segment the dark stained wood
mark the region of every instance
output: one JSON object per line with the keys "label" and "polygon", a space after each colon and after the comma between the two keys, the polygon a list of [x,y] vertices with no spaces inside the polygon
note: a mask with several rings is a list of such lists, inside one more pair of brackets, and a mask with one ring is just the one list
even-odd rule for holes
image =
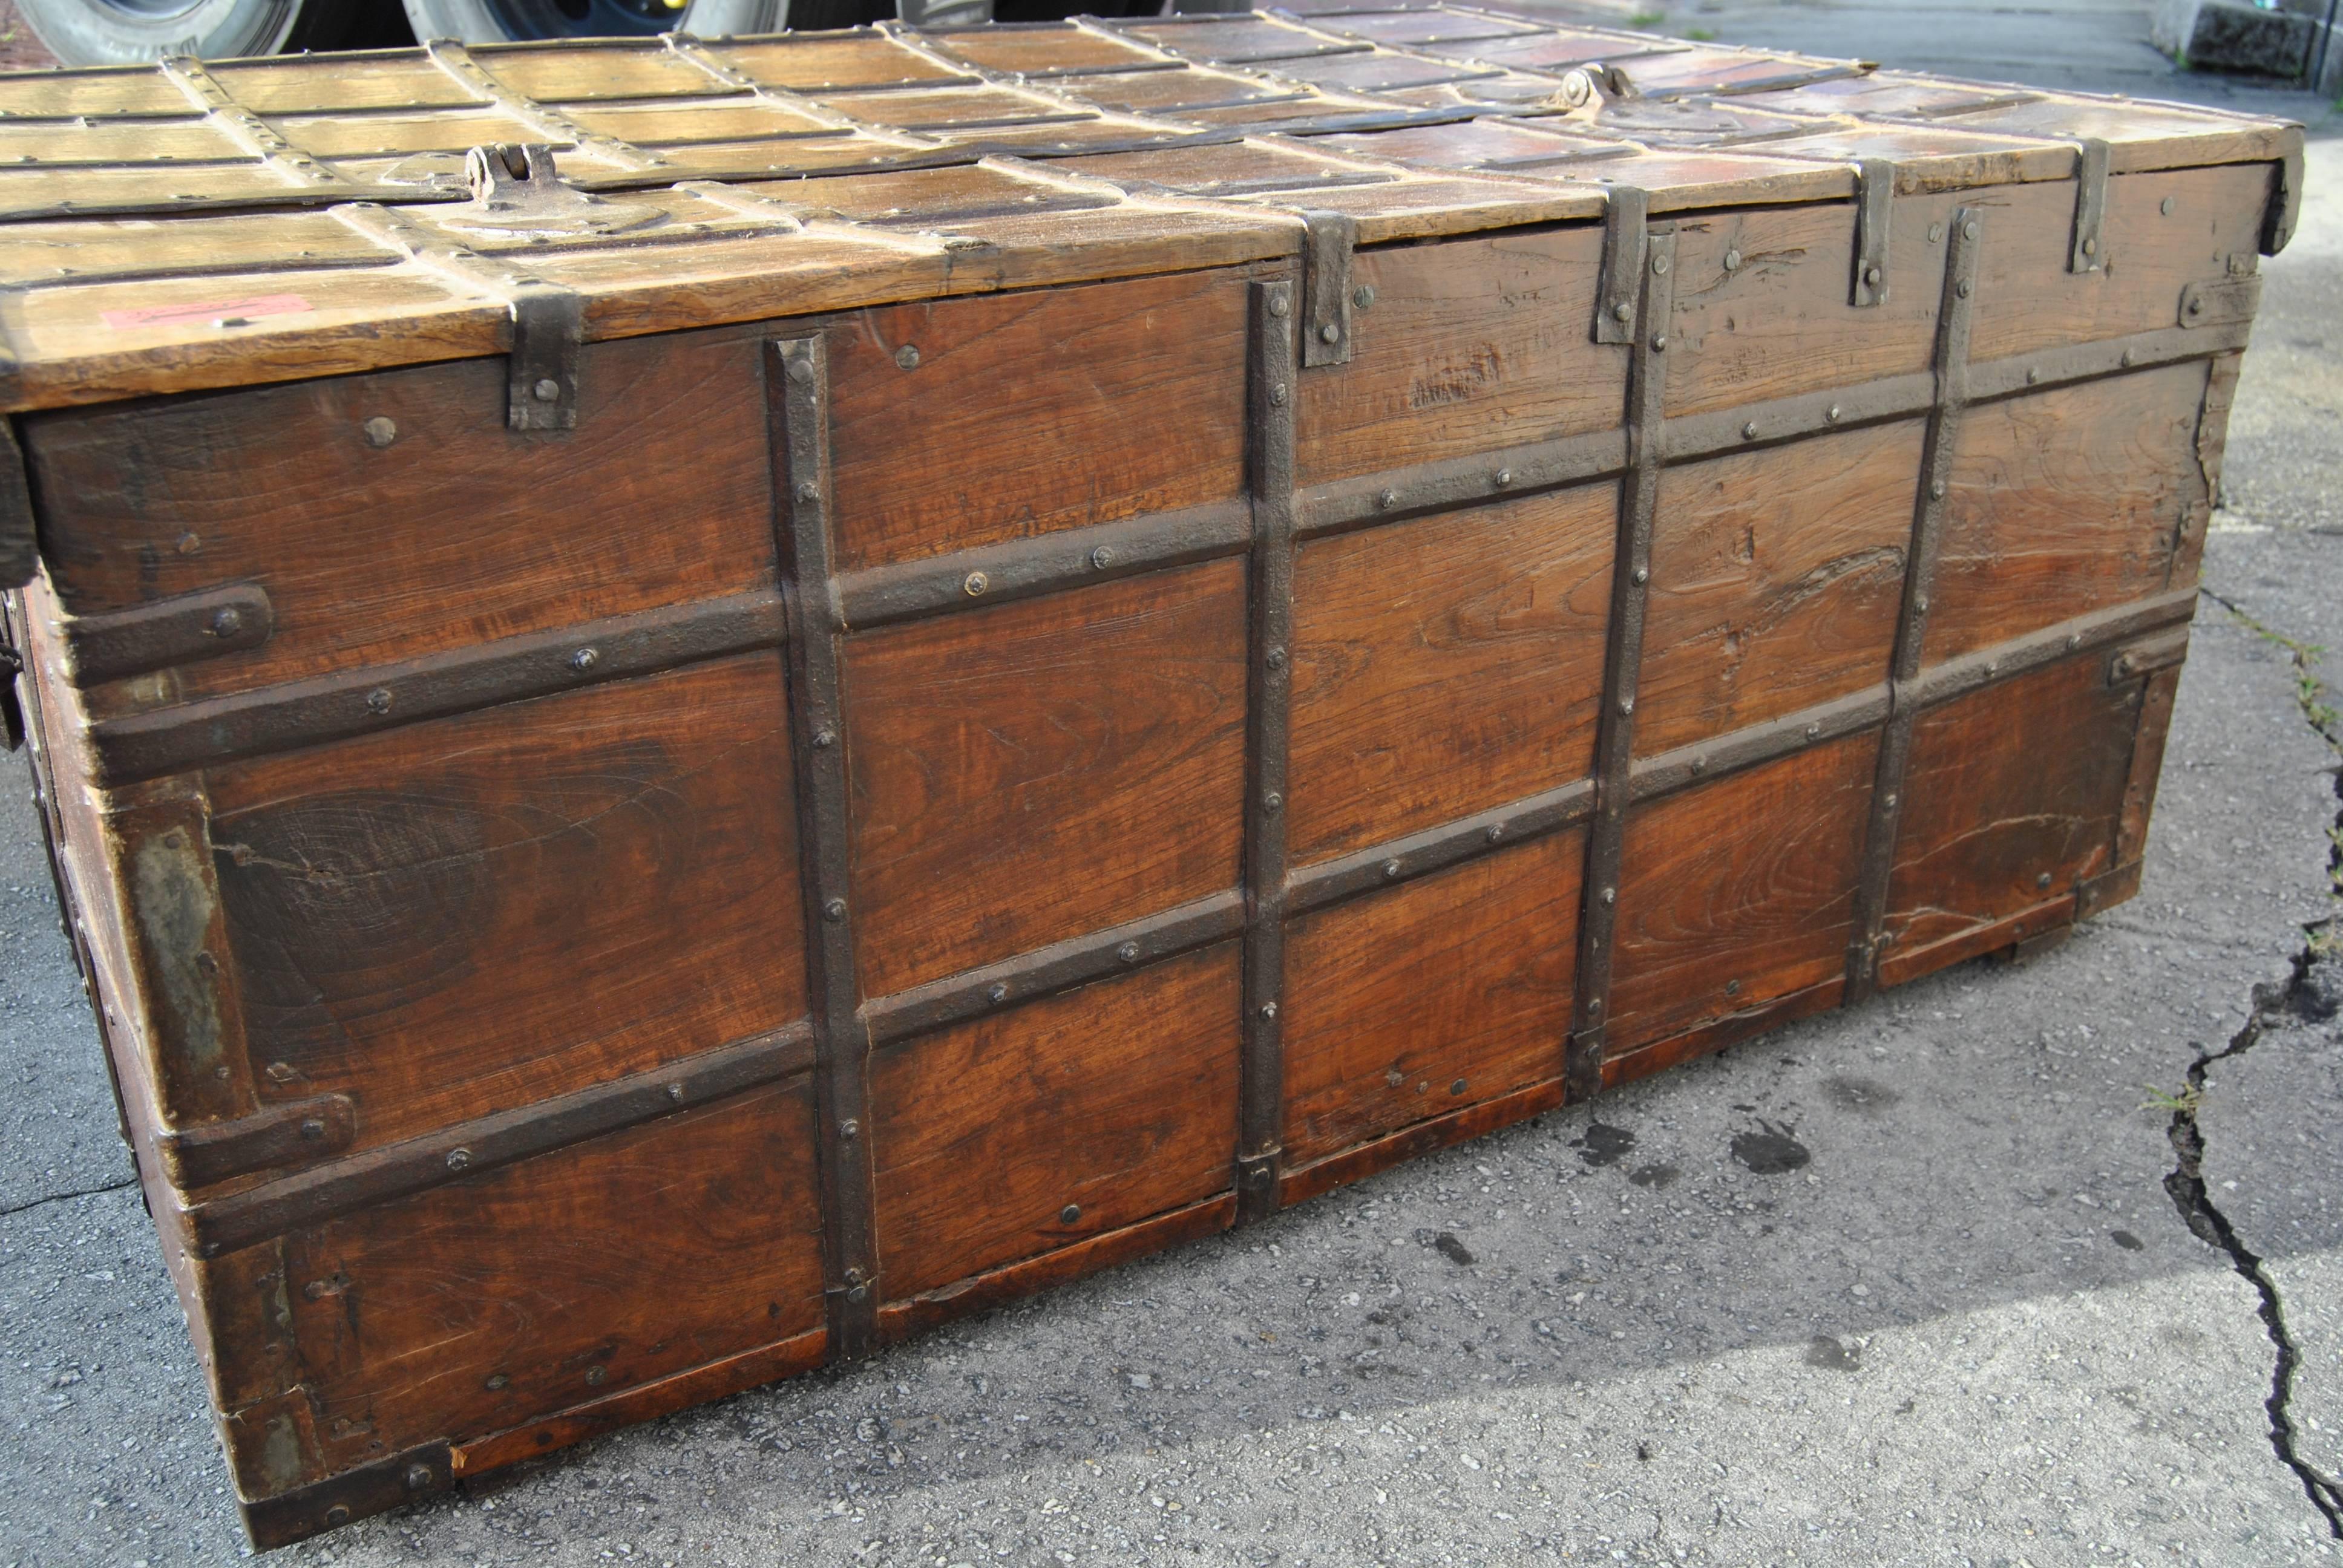
{"label": "dark stained wood", "polygon": [[2194,445],[2207,373],[2204,363],[2182,363],[1974,407],[1960,421],[1925,643],[1925,658],[1933,664],[2082,614],[2154,595],[2167,587],[2197,461]]}
{"label": "dark stained wood", "polygon": [[1244,772],[1244,564],[1221,561],[852,638],[844,657],[858,939],[864,994],[876,997],[1192,901],[1236,884]]}
{"label": "dark stained wood", "polygon": [[1887,678],[1901,601],[1924,429],[1909,420],[1670,468],[1660,478],[1634,738],[1638,754],[1652,756],[1838,698]]}
{"label": "dark stained wood", "polygon": [[1297,482],[1306,486],[1361,474],[1616,427],[1623,417],[1626,351],[1590,341],[1602,231],[1592,226],[1359,253],[1353,264],[1353,286],[1374,290],[1371,308],[1353,311],[1353,358],[1347,366],[1311,371],[1299,378],[1296,439]]}
{"label": "dark stained wood", "polygon": [[1560,1075],[1573,1000],[1584,829],[1577,828],[1305,916],[1294,923],[1288,940],[1284,1149],[1289,1165],[1310,1163],[1463,1107],[1511,1094]]}
{"label": "dark stained wood", "polygon": [[1744,1011],[1825,981],[1843,970],[1875,764],[1877,732],[1866,732],[1814,749],[1637,809],[1629,819],[1624,844],[1607,1055],[1624,1054],[1641,1043],[1680,1032],[1696,1023]]}
{"label": "dark stained wood", "polygon": [[[49,573],[67,609],[109,611],[238,581],[262,585],[275,610],[275,632],[264,645],[182,666],[170,689],[179,698],[209,695],[472,645],[487,640],[771,585],[775,572],[757,336],[722,330],[593,346],[582,357],[580,424],[575,432],[517,433],[505,428],[506,371],[502,360],[478,360],[42,417],[26,425],[45,519]],[[368,437],[377,418],[396,428],[387,446]]]}
{"label": "dark stained wood", "polygon": [[1905,979],[1915,954],[2068,893],[2077,881],[2113,868],[2117,819],[2131,773],[2144,681],[2109,684],[2107,656],[2087,654],[1925,712],[1916,725],[1888,899],[1884,980]]}
{"label": "dark stained wood", "polygon": [[1236,946],[1225,942],[1151,969],[874,1051],[870,1070],[881,1296],[897,1302],[1021,1259],[1081,1241],[1228,1191],[1233,1169],[1240,982]]}
{"label": "dark stained wood", "polygon": [[1617,486],[1608,483],[1525,498],[1304,542],[1297,563],[1289,834],[1296,862],[1316,860],[1453,819],[1585,777],[1592,766],[1616,531]]}
{"label": "dark stained wood", "polygon": [[243,976],[254,1081],[273,1098],[342,1092],[357,1104],[357,1144],[369,1147],[774,1030],[802,1016],[805,1002],[794,819],[779,658],[766,653],[410,728],[368,740],[218,769],[212,776],[214,838],[231,951]]}
{"label": "dark stained wood", "polygon": [[1845,976],[1835,976],[1799,990],[1704,1020],[1677,1033],[1606,1054],[1603,1068],[1603,1087],[1605,1092],[1670,1068],[1675,1067],[1838,1005],[1845,990]]}
{"label": "dark stained wood", "polygon": [[429,1439],[483,1437],[619,1390],[650,1382],[810,1331],[820,1323],[821,1280],[810,1091],[801,1077],[355,1216],[291,1239],[284,1289],[320,1452],[335,1470]]}
{"label": "dark stained wood", "polygon": [[1202,271],[1087,287],[863,311],[829,332],[834,522],[840,568],[850,570],[1237,498],[1242,491],[1246,293],[1242,276]]}

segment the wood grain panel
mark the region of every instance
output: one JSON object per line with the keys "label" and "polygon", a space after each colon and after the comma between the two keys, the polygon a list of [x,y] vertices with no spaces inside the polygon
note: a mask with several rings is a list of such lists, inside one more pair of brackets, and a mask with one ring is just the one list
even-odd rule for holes
{"label": "wood grain panel", "polygon": [[1246,337],[1245,280],[1235,273],[1209,270],[1091,286],[889,307],[861,312],[829,333],[834,520],[841,570],[905,560],[1138,515],[1234,498],[1243,487]]}
{"label": "wood grain panel", "polygon": [[865,995],[878,996],[1187,902],[1236,884],[1239,865],[1246,689],[1244,562],[1227,559],[861,635],[849,639],[845,658],[857,939]]}
{"label": "wood grain panel", "polygon": [[1666,414],[1673,417],[1926,369],[1930,363],[1946,250],[1940,226],[1952,216],[1953,196],[1901,197],[1892,212],[1885,301],[1860,308],[1850,305],[1855,212],[1852,204],[1816,204],[1790,207],[1731,209],[1678,220],[1674,305],[1668,325]]}
{"label": "wood grain panel", "polygon": [[1843,970],[1852,925],[1854,888],[1867,821],[1877,737],[1867,732],[1805,751],[1647,806],[1629,816],[1623,862],[1607,1051],[1613,1055],[1825,981]]}
{"label": "wood grain panel", "polygon": [[2194,437],[2208,371],[2205,363],[2190,361],[1972,408],[1960,422],[1925,646],[1929,663],[2164,590],[2187,515],[2197,459]]}
{"label": "wood grain panel", "polygon": [[1592,769],[1616,535],[1617,486],[1605,483],[1304,542],[1297,560],[1289,815],[1292,851],[1298,860],[1323,858],[1471,814],[1585,776]]}
{"label": "wood grain panel", "polygon": [[2067,269],[2076,200],[2073,182],[2019,185],[1963,194],[1963,204],[1983,207],[1977,301],[1971,342],[1973,357],[1988,359],[2182,325],[2179,297],[2189,283],[2222,281],[2235,266],[2249,272],[2258,266],[2258,243],[2273,165],[2253,164],[2118,176],[2108,179],[2101,239],[2104,267],[2077,274]]}
{"label": "wood grain panel", "polygon": [[377,1144],[610,1078],[781,1026],[804,1013],[801,917],[780,661],[760,654],[420,725],[348,744],[215,770],[211,777],[217,864],[258,1086],[288,1100],[331,1091],[355,1097],[360,1145]]}
{"label": "wood grain panel", "polygon": [[1590,341],[1602,247],[1599,227],[1577,227],[1358,252],[1353,259],[1353,286],[1374,290],[1372,307],[1353,313],[1353,358],[1349,365],[1302,375],[1296,408],[1296,482],[1306,485],[1618,426],[1624,417],[1626,349]]}
{"label": "wood grain panel", "polygon": [[1237,947],[1226,942],[1132,974],[874,1051],[870,1064],[872,1134],[882,1295],[899,1302],[1011,1261],[1082,1241],[1228,1190],[1233,1175],[1241,992]]}
{"label": "wood grain panel", "polygon": [[1887,678],[1899,612],[1926,427],[1911,420],[1669,468],[1660,478],[1637,707],[1635,750],[1646,756],[1780,717]]}
{"label": "wood grain panel", "polygon": [[[63,601],[75,613],[117,608],[232,581],[262,583],[275,608],[276,632],[264,646],[185,667],[176,680],[190,698],[369,664],[770,584],[775,569],[757,335],[723,330],[588,345],[581,362],[579,425],[574,432],[516,433],[506,428],[507,368],[502,357],[42,417],[26,423],[44,517],[45,558]],[[373,420],[391,422],[387,446],[368,437]]]}
{"label": "wood grain panel", "polygon": [[2145,681],[2108,684],[2105,653],[2078,657],[1923,713],[1915,728],[1888,900],[1884,979],[1899,980],[1924,950],[2068,892],[2077,880],[2109,869],[2130,772]]}
{"label": "wood grain panel", "polygon": [[820,1228],[811,1092],[801,1077],[351,1216],[291,1240],[284,1287],[319,1442],[335,1470],[432,1439],[478,1437],[819,1327],[821,1311]]}
{"label": "wood grain panel", "polygon": [[1560,1075],[1574,996],[1584,829],[1572,829],[1310,915],[1295,923],[1289,936],[1285,1030],[1286,1161],[1290,1167],[1315,1161],[1463,1107],[1509,1094]]}

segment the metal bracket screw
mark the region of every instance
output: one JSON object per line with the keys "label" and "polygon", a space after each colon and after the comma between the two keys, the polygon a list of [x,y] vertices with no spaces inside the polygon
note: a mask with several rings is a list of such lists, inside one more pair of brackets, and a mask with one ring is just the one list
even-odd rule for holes
{"label": "metal bracket screw", "polygon": [[899,347],[892,357],[899,367],[907,371],[916,368],[921,362],[920,353],[915,346],[907,344]]}
{"label": "metal bracket screw", "polygon": [[580,674],[589,671],[598,663],[599,656],[597,649],[589,646],[578,649],[572,654],[568,661],[570,668]]}
{"label": "metal bracket screw", "polygon": [[981,571],[970,572],[963,581],[962,587],[965,593],[971,598],[982,595],[990,586],[989,575]]}
{"label": "metal bracket screw", "polygon": [[845,919],[847,912],[847,902],[841,898],[833,898],[826,902],[823,908],[823,913],[826,920],[831,923],[838,923]]}
{"label": "metal bracket screw", "polygon": [[538,401],[550,403],[559,401],[561,388],[558,380],[548,377],[537,380],[532,388],[532,394]]}
{"label": "metal bracket screw", "polygon": [[458,1171],[466,1169],[472,1161],[473,1156],[468,1149],[459,1147],[449,1151],[446,1157],[446,1163],[449,1169]]}

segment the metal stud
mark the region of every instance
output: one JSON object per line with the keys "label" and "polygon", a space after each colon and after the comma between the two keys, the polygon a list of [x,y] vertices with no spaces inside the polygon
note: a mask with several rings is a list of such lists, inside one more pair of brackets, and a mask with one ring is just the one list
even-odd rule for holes
{"label": "metal stud", "polygon": [[813,746],[819,749],[826,749],[836,743],[837,735],[835,730],[828,727],[817,729],[811,738]]}
{"label": "metal stud", "polygon": [[2097,249],[2097,242],[2096,238],[2086,237],[2081,247],[2086,256],[2095,256]]}
{"label": "metal stud", "polygon": [[1617,321],[1625,322],[1633,317],[1633,307],[1629,302],[1623,300],[1613,306],[1613,316]]}
{"label": "metal stud", "polygon": [[1743,437],[1747,439],[1755,439],[1758,433],[1758,426],[1755,421],[1745,422],[1742,429]]}
{"label": "metal stud", "polygon": [[1970,240],[1977,239],[1979,233],[1979,226],[1975,220],[1970,220],[1964,225],[1964,237]]}
{"label": "metal stud", "polygon": [[987,994],[990,1000],[997,1004],[1007,1000],[1010,994],[1010,987],[1004,982],[995,982],[988,990]]}
{"label": "metal stud", "polygon": [[1385,510],[1396,507],[1401,497],[1395,489],[1386,488],[1378,495],[1378,505]]}
{"label": "metal stud", "polygon": [[231,636],[242,628],[243,621],[241,611],[234,606],[220,608],[210,619],[208,629],[212,635],[224,638]]}
{"label": "metal stud", "polygon": [[367,444],[377,448],[387,447],[396,440],[398,429],[392,419],[383,417],[374,417],[365,421],[360,428]]}
{"label": "metal stud", "polygon": [[1272,1020],[1276,1018],[1278,1011],[1277,1004],[1274,1000],[1263,1002],[1258,1010],[1261,1017],[1264,1020]]}
{"label": "metal stud", "polygon": [[568,661],[569,668],[581,674],[589,671],[599,662],[598,650],[589,646],[579,648],[573,653]]}
{"label": "metal stud", "polygon": [[1289,314],[1290,306],[1287,295],[1282,290],[1271,294],[1268,303],[1269,313],[1272,317],[1282,318]]}
{"label": "metal stud", "polygon": [[1070,1225],[1078,1221],[1081,1217],[1081,1211],[1079,1205],[1074,1203],[1068,1203],[1060,1211],[1059,1217],[1061,1223]]}
{"label": "metal stud", "polygon": [[1511,470],[1500,468],[1493,477],[1494,487],[1503,488],[1509,487],[1513,482],[1513,476]]}
{"label": "metal stud", "polygon": [[1622,698],[1617,704],[1617,710],[1622,718],[1632,715],[1634,709],[1634,699],[1630,698]]}
{"label": "metal stud", "polygon": [[378,716],[388,714],[393,705],[393,694],[388,688],[377,688],[368,693],[365,700],[365,705],[369,711]]}
{"label": "metal stud", "polygon": [[1268,397],[1272,407],[1283,407],[1289,399],[1289,390],[1283,383],[1272,385]]}
{"label": "metal stud", "polygon": [[2136,363],[2137,356],[2132,349],[2125,349],[2119,357],[2119,363],[2124,367],[2132,367]]}
{"label": "metal stud", "polygon": [[2162,199],[2159,205],[2159,211],[2162,216],[2169,216],[2176,209],[2176,201],[2174,197],[2167,196]]}
{"label": "metal stud", "polygon": [[1111,548],[1104,545],[1093,548],[1090,556],[1090,562],[1094,568],[1103,570],[1110,567],[1115,559],[1115,553]]}
{"label": "metal stud", "polygon": [[2029,367],[2026,373],[2026,380],[2028,385],[2038,384],[2041,378],[2041,373],[2038,367]]}
{"label": "metal stud", "polygon": [[473,1157],[471,1151],[467,1148],[458,1147],[449,1151],[444,1159],[448,1170],[460,1171],[467,1169],[472,1161]]}
{"label": "metal stud", "polygon": [[799,482],[795,489],[795,495],[798,501],[809,503],[818,500],[820,495],[819,484],[809,480]]}
{"label": "metal stud", "polygon": [[1372,308],[1376,297],[1376,292],[1373,286],[1362,285],[1353,290],[1353,302],[1355,308],[1363,311]]}
{"label": "metal stud", "polygon": [[1843,411],[1839,405],[1835,404],[1828,407],[1825,412],[1826,422],[1836,423],[1841,419]]}
{"label": "metal stud", "polygon": [[1389,859],[1384,862],[1382,868],[1383,873],[1387,879],[1397,879],[1403,872],[1403,863],[1397,859]]}
{"label": "metal stud", "polygon": [[538,379],[531,389],[537,401],[550,403],[558,401],[561,394],[559,382],[550,377]]}
{"label": "metal stud", "polygon": [[1264,656],[1267,668],[1273,671],[1284,669],[1287,660],[1286,653],[1282,646],[1275,646],[1269,648]]}
{"label": "metal stud", "polygon": [[840,1131],[841,1137],[850,1140],[858,1136],[860,1131],[860,1125],[859,1120],[848,1117],[840,1123]]}
{"label": "metal stud", "polygon": [[1318,335],[1322,343],[1332,344],[1338,342],[1341,337],[1341,329],[1338,323],[1329,322],[1322,325],[1319,329]]}
{"label": "metal stud", "polygon": [[1653,256],[1651,263],[1651,270],[1654,276],[1665,276],[1668,270],[1668,261],[1665,255]]}
{"label": "metal stud", "polygon": [[893,358],[900,368],[907,371],[916,368],[921,362],[920,353],[916,346],[906,344],[896,349]]}
{"label": "metal stud", "polygon": [[2038,874],[2036,879],[2036,886],[2039,889],[2047,889],[2051,884],[2053,879],[2051,872],[2045,871]]}
{"label": "metal stud", "polygon": [[1631,575],[1633,582],[1639,586],[1647,583],[1650,574],[1647,567],[1641,566],[1634,568]]}
{"label": "metal stud", "polygon": [[962,583],[963,591],[971,598],[981,596],[990,587],[990,577],[980,570],[968,573]]}
{"label": "metal stud", "polygon": [[1875,265],[1865,268],[1865,280],[1866,284],[1875,287],[1881,283],[1883,276],[1882,269]]}
{"label": "metal stud", "polygon": [[809,356],[800,354],[792,357],[787,372],[789,379],[801,385],[810,383],[814,377],[814,368]]}
{"label": "metal stud", "polygon": [[1930,243],[1937,243],[1942,240],[1946,226],[1940,222],[1930,224],[1927,232],[1927,238]]}
{"label": "metal stud", "polygon": [[311,1119],[303,1121],[299,1126],[299,1131],[302,1138],[307,1141],[320,1141],[325,1137],[327,1130],[325,1123],[318,1120]]}
{"label": "metal stud", "polygon": [[1805,738],[1810,740],[1819,738],[1822,731],[1822,726],[1817,722],[1810,722],[1805,729]]}
{"label": "metal stud", "polygon": [[1468,1085],[1465,1079],[1460,1078],[1452,1081],[1450,1088],[1451,1095],[1461,1095],[1465,1092]]}
{"label": "metal stud", "polygon": [[1741,988],[1740,981],[1736,980],[1727,980],[1725,990],[1728,995],[1737,995]]}
{"label": "metal stud", "polygon": [[1607,907],[1614,905],[1616,901],[1616,892],[1615,888],[1606,887],[1601,890],[1600,897],[1601,902]]}
{"label": "metal stud", "polygon": [[666,1091],[669,1101],[680,1103],[686,1097],[687,1091],[685,1086],[679,1082],[672,1082],[666,1086]]}
{"label": "metal stud", "polygon": [[1971,280],[1966,278],[1962,278],[1957,283],[1956,288],[1956,295],[1960,297],[1965,298],[1969,297],[1973,292],[1973,284]]}
{"label": "metal stud", "polygon": [[838,923],[845,919],[847,912],[847,902],[841,898],[832,898],[825,903],[823,912],[826,920],[832,923]]}
{"label": "metal stud", "polygon": [[1485,829],[1485,837],[1488,841],[1493,843],[1499,841],[1503,835],[1503,824],[1493,824]]}
{"label": "metal stud", "polygon": [[1945,482],[1941,479],[1931,480],[1930,488],[1930,495],[1933,499],[1942,500],[1946,496],[1946,487]]}
{"label": "metal stud", "polygon": [[1273,814],[1280,810],[1282,805],[1282,797],[1279,792],[1272,790],[1266,793],[1262,799],[1262,805],[1265,811]]}
{"label": "metal stud", "polygon": [[1139,944],[1134,941],[1124,941],[1116,950],[1118,959],[1125,964],[1136,962],[1141,953]]}
{"label": "metal stud", "polygon": [[1654,336],[1651,341],[1652,350],[1655,353],[1664,352],[1667,345],[1668,340],[1664,334]]}
{"label": "metal stud", "polygon": [[1742,253],[1736,248],[1731,248],[1726,251],[1723,259],[1723,266],[1728,273],[1737,271],[1743,264]]}
{"label": "metal stud", "polygon": [[1697,777],[1704,773],[1707,767],[1707,759],[1704,756],[1695,756],[1689,764],[1689,770],[1693,776]]}

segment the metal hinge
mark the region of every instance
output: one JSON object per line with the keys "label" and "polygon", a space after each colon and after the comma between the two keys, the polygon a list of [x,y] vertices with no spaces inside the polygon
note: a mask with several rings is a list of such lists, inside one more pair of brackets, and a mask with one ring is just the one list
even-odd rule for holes
{"label": "metal hinge", "polygon": [[1346,215],[1314,211],[1302,213],[1305,228],[1302,265],[1303,335],[1302,363],[1305,367],[1346,364],[1352,359],[1353,305],[1352,258],[1356,241],[1356,222]]}
{"label": "metal hinge", "polygon": [[1858,163],[1855,240],[1850,302],[1855,308],[1883,305],[1890,295],[1885,275],[1889,260],[1890,222],[1897,179],[1897,165],[1890,158],[1865,158]]}
{"label": "metal hinge", "polygon": [[2109,146],[2105,140],[2094,138],[2082,141],[2078,147],[2075,214],[2069,261],[2069,272],[2080,273],[2102,269],[2105,261],[2102,236],[2109,165]]}
{"label": "metal hinge", "polygon": [[1636,339],[1638,305],[1643,286],[1643,272],[1648,244],[1648,194],[1639,186],[1616,185],[1606,190],[1606,216],[1596,315],[1592,336],[1596,344],[1633,344]]}

